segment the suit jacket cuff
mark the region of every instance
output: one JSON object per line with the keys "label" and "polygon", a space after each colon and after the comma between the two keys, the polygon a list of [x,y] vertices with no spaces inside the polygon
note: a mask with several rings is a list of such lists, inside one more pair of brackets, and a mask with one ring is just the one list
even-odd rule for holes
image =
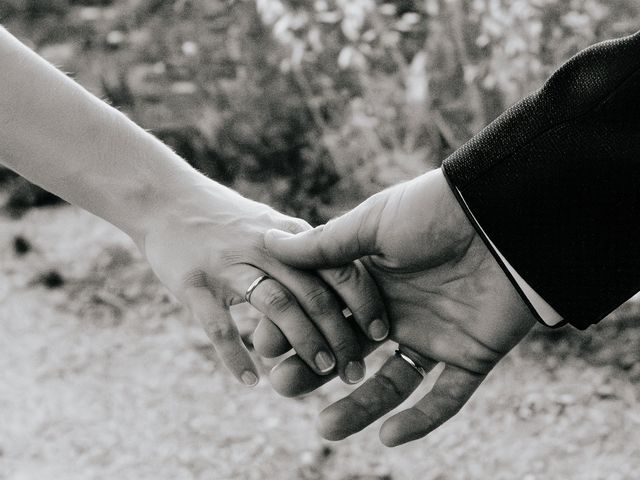
{"label": "suit jacket cuff", "polygon": [[467,216],[493,255],[499,263],[519,293],[524,299],[538,321],[547,327],[555,328],[566,325],[566,323],[560,314],[533,289],[511,265],[487,235],[469,208],[462,195],[456,188],[456,194],[455,195],[465,212]]}
{"label": "suit jacket cuff", "polygon": [[595,323],[640,290],[640,79],[640,32],[631,36],[595,45],[578,54],[559,69],[539,90],[512,107],[443,162],[443,170],[461,204],[478,229],[491,239],[488,245],[509,277],[514,279],[496,252],[496,248],[530,286],[537,292],[569,323],[581,329]]}

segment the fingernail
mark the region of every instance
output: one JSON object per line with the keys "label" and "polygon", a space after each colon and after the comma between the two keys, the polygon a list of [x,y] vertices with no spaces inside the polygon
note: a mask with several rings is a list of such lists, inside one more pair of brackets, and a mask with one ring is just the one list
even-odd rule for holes
{"label": "fingernail", "polygon": [[241,378],[245,385],[252,387],[258,384],[258,378],[255,373],[252,372],[247,370],[242,373]]}
{"label": "fingernail", "polygon": [[346,378],[349,383],[353,384],[357,383],[363,379],[365,375],[365,367],[363,362],[359,361],[350,361],[345,368],[345,374]]}
{"label": "fingernail", "polygon": [[321,351],[316,354],[315,358],[315,362],[317,367],[321,373],[325,373],[330,371],[334,368],[335,364],[335,360],[332,355],[324,351]]}
{"label": "fingernail", "polygon": [[376,341],[381,341],[385,339],[389,333],[387,325],[379,319],[374,319],[369,326],[369,332],[372,339]]}

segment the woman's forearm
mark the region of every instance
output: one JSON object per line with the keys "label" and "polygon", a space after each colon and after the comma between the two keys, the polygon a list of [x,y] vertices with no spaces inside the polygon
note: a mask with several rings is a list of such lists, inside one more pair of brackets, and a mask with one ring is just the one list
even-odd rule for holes
{"label": "woman's forearm", "polygon": [[[166,146],[115,109],[98,99],[21,43],[5,30],[0,27],[0,162],[35,183],[67,200],[92,212],[116,225],[137,240],[142,236],[147,222],[152,221],[153,214],[180,195],[181,188],[194,188],[201,182],[211,183],[188,165]],[[235,194],[219,185],[221,197]]]}
{"label": "woman's forearm", "polygon": [[[224,362],[239,380],[248,385],[255,385],[258,373],[230,315],[229,306],[247,299],[247,288],[258,280],[251,292],[252,304],[275,322],[272,328],[283,329],[287,334],[286,350],[293,346],[313,371],[324,375],[335,368],[345,382],[354,383],[364,375],[360,343],[342,314],[342,303],[334,292],[344,292],[345,303],[354,313],[355,321],[373,338],[369,325],[380,324],[384,316],[384,307],[373,282],[362,266],[348,265],[337,271],[325,271],[326,281],[308,272],[296,271],[273,259],[263,248],[263,234],[270,229],[300,231],[310,227],[306,222],[280,214],[266,205],[252,201],[198,173],[161,142],[136,125],[115,109],[96,98],[23,45],[4,30],[0,29],[0,161],[33,182],[109,221],[130,235],[142,250],[151,267],[161,280],[204,326]],[[374,335],[380,341],[380,327]]]}

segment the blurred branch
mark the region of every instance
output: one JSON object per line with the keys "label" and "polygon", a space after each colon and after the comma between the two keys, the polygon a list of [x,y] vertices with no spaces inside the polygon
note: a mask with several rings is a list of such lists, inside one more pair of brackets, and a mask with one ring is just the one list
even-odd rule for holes
{"label": "blurred branch", "polygon": [[315,100],[315,96],[312,88],[302,68],[294,66],[291,70],[292,76],[302,95],[305,100],[304,104],[316,127],[320,134],[320,140],[328,158],[324,160],[326,166],[332,171],[339,173],[337,170],[337,165],[335,161],[335,153],[332,146],[328,141],[330,129],[328,124],[324,119],[321,111]]}
{"label": "blurred branch", "polygon": [[[474,65],[468,53],[464,32],[466,31],[465,25],[465,18],[464,3],[460,0],[451,0],[444,3],[445,7],[450,9],[450,13],[452,36],[457,52],[461,68]],[[471,124],[471,129],[474,134],[479,131],[487,124],[487,116],[482,98],[482,93],[475,79],[467,83],[469,103],[474,114]]]}
{"label": "blurred branch", "polygon": [[441,113],[437,110],[432,110],[433,121],[437,128],[440,134],[451,148],[456,148],[460,146],[462,142],[458,139],[456,134],[443,117]]}

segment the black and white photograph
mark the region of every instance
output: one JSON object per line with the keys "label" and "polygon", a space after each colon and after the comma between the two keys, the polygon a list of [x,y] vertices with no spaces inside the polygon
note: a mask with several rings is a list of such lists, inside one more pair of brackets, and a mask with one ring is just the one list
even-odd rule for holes
{"label": "black and white photograph", "polygon": [[0,480],[640,480],[640,1],[619,0],[0,0]]}

